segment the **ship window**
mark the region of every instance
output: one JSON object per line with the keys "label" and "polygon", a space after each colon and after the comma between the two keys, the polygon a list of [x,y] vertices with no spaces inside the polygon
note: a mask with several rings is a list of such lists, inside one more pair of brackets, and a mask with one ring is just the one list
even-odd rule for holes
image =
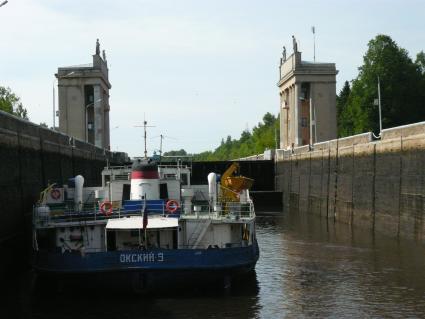
{"label": "ship window", "polygon": [[116,249],[116,232],[114,231],[108,231],[107,236],[107,250],[110,251],[115,251]]}
{"label": "ship window", "polygon": [[166,183],[162,183],[158,186],[160,186],[160,199],[168,199],[168,185]]}
{"label": "ship window", "polygon": [[125,181],[129,179],[129,175],[127,174],[120,174],[122,175],[117,175],[113,176],[115,177],[115,180]]}
{"label": "ship window", "polygon": [[173,243],[173,249],[177,249],[178,239],[178,232],[176,228],[174,231],[173,229],[173,237],[172,241],[173,239],[172,245]]}

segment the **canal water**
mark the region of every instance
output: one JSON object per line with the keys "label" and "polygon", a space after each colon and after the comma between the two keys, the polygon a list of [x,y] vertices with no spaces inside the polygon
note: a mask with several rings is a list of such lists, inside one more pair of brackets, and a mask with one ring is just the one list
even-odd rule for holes
{"label": "canal water", "polygon": [[22,293],[20,299],[21,317],[34,318],[103,318],[220,318],[302,318],[317,317],[339,318],[366,317],[378,318],[425,317],[425,247],[409,241],[400,241],[382,236],[378,236],[346,225],[338,224],[313,216],[288,215],[263,213],[258,219],[257,231],[261,255],[253,277],[234,284],[230,290],[203,289],[195,291],[173,290],[162,295],[143,296],[105,290],[93,293],[82,290],[39,292],[34,288],[32,293]]}

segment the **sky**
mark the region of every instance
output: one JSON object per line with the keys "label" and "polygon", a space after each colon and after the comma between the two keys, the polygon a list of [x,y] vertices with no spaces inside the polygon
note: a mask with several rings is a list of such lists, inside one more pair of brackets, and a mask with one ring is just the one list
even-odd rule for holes
{"label": "sky", "polygon": [[388,34],[414,58],[418,52],[425,49],[425,1],[419,0],[343,0],[299,0],[295,1],[277,0],[264,1],[240,0],[123,0],[119,1],[97,0],[11,0],[0,9],[0,86],[10,87],[21,99],[32,122],[52,124],[52,90],[56,85],[54,74],[58,67],[92,62],[96,39],[100,40],[101,50],[106,50],[111,85],[110,104],[111,150],[125,152],[132,156],[142,155],[144,148],[142,124],[145,117],[149,126],[148,130],[147,147],[149,155],[160,148],[160,134],[164,135],[162,151],[183,149],[192,153],[215,149],[229,135],[238,139],[242,131],[255,127],[267,111],[277,116],[279,110],[278,67],[283,45],[287,47],[287,55],[292,53],[292,34],[296,37],[304,61],[313,61],[313,42],[312,25],[316,30],[316,62],[335,62],[337,69],[337,94],[345,81],[354,79],[367,49],[367,43],[378,34]]}

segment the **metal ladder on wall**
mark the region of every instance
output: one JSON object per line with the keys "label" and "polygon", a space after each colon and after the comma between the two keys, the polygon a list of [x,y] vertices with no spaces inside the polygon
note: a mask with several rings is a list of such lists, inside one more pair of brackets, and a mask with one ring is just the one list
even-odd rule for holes
{"label": "metal ladder on wall", "polygon": [[188,240],[188,245],[193,249],[197,247],[203,238],[208,228],[211,223],[211,219],[208,218],[203,220],[199,222],[198,223],[195,229],[190,236]]}

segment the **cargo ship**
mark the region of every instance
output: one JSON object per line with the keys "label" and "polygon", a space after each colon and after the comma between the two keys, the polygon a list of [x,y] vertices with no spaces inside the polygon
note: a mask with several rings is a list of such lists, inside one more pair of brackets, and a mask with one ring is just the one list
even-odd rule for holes
{"label": "cargo ship", "polygon": [[208,174],[205,185],[191,185],[191,166],[181,164],[163,165],[147,158],[137,158],[129,166],[107,167],[102,171],[102,185],[98,187],[84,187],[84,177],[79,175],[69,180],[66,185],[50,185],[41,192],[39,200],[33,210],[33,265],[37,273],[58,276],[83,275],[87,278],[102,278],[103,283],[107,285],[115,279],[138,290],[144,290],[174,283],[186,284],[208,282],[222,282],[227,286],[234,277],[239,277],[252,272],[259,257],[259,250],[255,229],[255,210],[249,192],[254,180],[236,174],[239,166],[235,161],[222,175],[215,172]]}

